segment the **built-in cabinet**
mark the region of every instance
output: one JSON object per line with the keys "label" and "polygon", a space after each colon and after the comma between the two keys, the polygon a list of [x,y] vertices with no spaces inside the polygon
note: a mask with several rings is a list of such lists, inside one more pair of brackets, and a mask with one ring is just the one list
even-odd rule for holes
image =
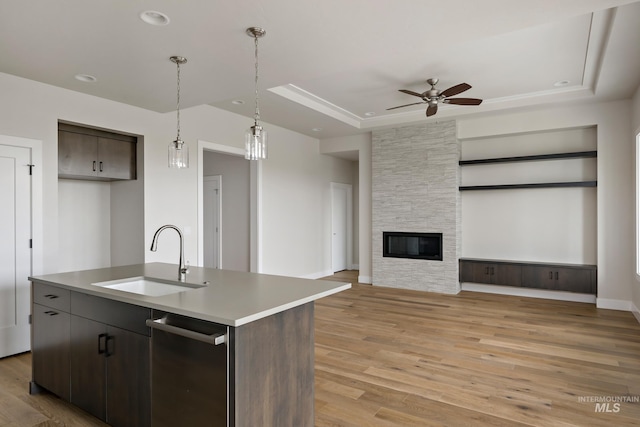
{"label": "built-in cabinet", "polygon": [[150,332],[144,323],[150,316],[150,309],[75,292],[71,292],[72,313],[71,318],[70,373],[71,403],[85,410],[113,426],[150,426],[150,370],[149,366],[150,348]]}
{"label": "built-in cabinet", "polygon": [[70,345],[70,291],[47,285],[37,285],[33,289],[32,323],[33,327],[32,344],[32,363],[33,377],[38,379],[38,384],[66,400],[70,398],[70,375],[69,371]]}
{"label": "built-in cabinet", "polygon": [[58,131],[58,174],[60,178],[100,180],[131,180],[136,179],[136,137],[60,123]]}
{"label": "built-in cabinet", "polygon": [[[193,319],[189,320],[208,325],[199,332],[185,331],[179,322],[159,330],[156,321],[169,313],[82,293],[34,281],[32,288],[32,324],[33,376],[29,391],[36,394],[43,387],[113,426],[174,426],[178,425],[277,426],[313,426],[314,404],[313,301],[236,327]],[[194,337],[201,337],[205,328],[209,333],[222,331],[224,341],[204,343]]]}
{"label": "built-in cabinet", "polygon": [[[150,316],[150,309],[70,291],[44,284],[33,283],[33,375],[32,392],[41,386],[115,427],[138,426],[150,426],[150,332],[144,323]],[[44,302],[54,301],[53,305],[64,306],[68,312],[64,312],[59,308],[40,305]]]}
{"label": "built-in cabinet", "polygon": [[459,282],[466,282],[551,290],[595,294],[597,290],[597,269],[595,265],[529,263],[523,262],[473,259],[459,259]]}

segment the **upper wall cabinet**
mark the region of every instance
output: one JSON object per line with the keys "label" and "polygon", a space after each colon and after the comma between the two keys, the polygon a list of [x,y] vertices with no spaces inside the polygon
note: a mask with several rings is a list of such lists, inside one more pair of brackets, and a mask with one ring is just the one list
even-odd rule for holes
{"label": "upper wall cabinet", "polygon": [[58,130],[58,174],[60,178],[99,180],[136,180],[136,137],[60,123]]}

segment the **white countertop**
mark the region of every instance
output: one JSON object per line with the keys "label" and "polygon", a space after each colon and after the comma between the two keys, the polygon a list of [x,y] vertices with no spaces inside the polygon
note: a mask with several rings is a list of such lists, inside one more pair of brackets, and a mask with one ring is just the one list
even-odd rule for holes
{"label": "white countertop", "polygon": [[329,281],[317,280],[196,267],[190,267],[185,283],[200,285],[209,282],[205,286],[183,292],[162,296],[147,296],[96,286],[93,283],[143,276],[147,278],[166,280],[176,280],[178,276],[178,266],[173,264],[150,263],[116,267],[45,275],[28,278],[33,281],[54,285],[71,290],[123,302],[183,315],[236,327],[350,288],[352,284]]}

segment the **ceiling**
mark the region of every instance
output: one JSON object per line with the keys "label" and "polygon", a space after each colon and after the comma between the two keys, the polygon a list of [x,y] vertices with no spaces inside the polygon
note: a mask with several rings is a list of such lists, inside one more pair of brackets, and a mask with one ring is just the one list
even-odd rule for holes
{"label": "ceiling", "polygon": [[[320,139],[355,134],[387,126],[559,102],[584,102],[630,98],[640,84],[640,1],[636,0],[300,0],[121,0],[99,1],[75,0],[1,0],[0,5],[0,72],[14,75],[159,112],[176,110],[176,67],[168,58],[176,54],[189,59],[181,68],[181,108],[207,104],[252,118],[254,106],[254,41],[245,34],[246,27],[261,26],[268,32],[259,42],[261,120]],[[416,102],[420,99],[398,92],[399,88],[422,92],[428,89],[426,78],[439,77],[441,90],[465,81],[473,87],[460,96],[485,99],[481,106],[441,106],[437,115],[427,120],[424,105],[386,111],[389,107]],[[171,19],[167,26],[151,26],[139,18],[147,10],[163,12]],[[80,82],[73,76],[86,73],[98,79],[92,83]]]}

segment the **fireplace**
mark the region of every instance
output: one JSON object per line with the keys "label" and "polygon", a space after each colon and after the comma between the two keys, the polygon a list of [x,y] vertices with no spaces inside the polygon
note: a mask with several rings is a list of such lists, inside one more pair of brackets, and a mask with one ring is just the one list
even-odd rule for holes
{"label": "fireplace", "polygon": [[442,233],[424,233],[402,232],[383,232],[383,257],[405,258],[443,261],[442,244]]}

